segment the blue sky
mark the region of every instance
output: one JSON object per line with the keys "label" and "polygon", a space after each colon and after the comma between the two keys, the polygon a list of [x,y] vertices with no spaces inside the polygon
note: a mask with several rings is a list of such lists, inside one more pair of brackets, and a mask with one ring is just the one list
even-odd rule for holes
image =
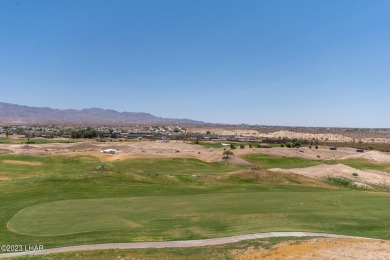
{"label": "blue sky", "polygon": [[29,1],[17,1],[1,0],[0,5],[0,101],[32,106],[47,106],[55,108],[83,108],[96,107],[135,112],[148,112],[158,116],[195,119],[209,122],[304,126],[376,127],[390,127],[390,0],[339,0],[315,1],[309,0],[203,1],[178,0],[100,1],[94,0],[60,1],[41,0]]}

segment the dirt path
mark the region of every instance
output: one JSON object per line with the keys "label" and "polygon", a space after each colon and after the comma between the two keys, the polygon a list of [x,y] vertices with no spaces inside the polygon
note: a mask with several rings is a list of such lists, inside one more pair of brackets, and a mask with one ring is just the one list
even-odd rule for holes
{"label": "dirt path", "polygon": [[0,258],[34,255],[43,255],[76,251],[98,250],[117,249],[132,249],[155,248],[167,248],[190,247],[194,247],[216,245],[232,243],[248,240],[277,237],[317,237],[340,238],[357,238],[371,240],[368,238],[356,237],[332,234],[322,233],[298,232],[271,232],[267,233],[263,233],[242,235],[227,237],[198,240],[156,242],[144,242],[122,243],[95,244],[91,245],[72,246],[42,250],[43,251],[37,251],[17,252],[5,254],[0,254]]}

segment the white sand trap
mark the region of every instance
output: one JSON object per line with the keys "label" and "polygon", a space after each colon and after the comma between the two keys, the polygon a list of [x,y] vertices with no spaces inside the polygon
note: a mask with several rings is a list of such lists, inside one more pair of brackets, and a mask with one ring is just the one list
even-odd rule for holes
{"label": "white sand trap", "polygon": [[[315,166],[303,168],[287,169],[289,170],[284,169],[274,168],[269,170],[276,172],[288,172],[306,176],[309,177],[319,179],[323,179],[327,177],[340,177],[347,178],[354,181],[355,184],[361,186],[362,184],[375,185],[383,185],[390,186],[390,173],[380,171],[372,170],[360,170],[341,164],[337,164],[333,165],[329,164],[323,164]],[[355,173],[357,176],[352,175]]]}

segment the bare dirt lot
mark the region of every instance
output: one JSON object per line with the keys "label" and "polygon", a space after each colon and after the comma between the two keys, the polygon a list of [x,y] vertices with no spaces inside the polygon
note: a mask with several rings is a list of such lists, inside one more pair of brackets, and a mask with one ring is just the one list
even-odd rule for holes
{"label": "bare dirt lot", "polygon": [[[88,154],[98,156],[104,160],[119,160],[131,158],[148,157],[184,157],[197,158],[208,162],[215,161],[221,161],[224,148],[210,148],[188,142],[178,141],[171,141],[166,143],[160,141],[136,141],[114,142],[108,142],[102,143],[94,141],[87,141],[74,144],[59,143],[57,144],[34,144],[30,145],[20,144],[0,144],[0,149],[9,153],[20,154],[51,155],[59,155]],[[237,149],[233,150],[234,155],[239,156],[258,153],[278,156],[293,157],[298,157],[308,159],[340,159],[361,158],[371,160],[377,162],[390,162],[390,155],[376,151],[371,151],[364,153],[357,153],[355,149],[341,147],[334,151],[329,150],[329,147],[321,146],[317,149],[305,147],[299,148],[283,148],[279,147],[267,149],[268,148],[249,148],[246,145],[245,149]],[[118,149],[119,153],[115,155],[100,154],[102,149]]]}
{"label": "bare dirt lot", "polygon": [[315,166],[303,168],[289,169],[287,170],[275,168],[270,170],[275,172],[292,173],[303,175],[308,177],[322,180],[328,177],[340,177],[352,180],[356,186],[362,186],[371,185],[375,185],[390,186],[390,173],[388,172],[373,170],[360,170],[341,164],[323,164]]}
{"label": "bare dirt lot", "polygon": [[337,259],[390,259],[390,241],[361,239],[337,238],[316,238],[301,242],[297,242],[293,240],[283,242],[269,249],[263,249],[259,250],[249,249],[244,253],[237,256],[237,259],[243,260],[266,259]]}
{"label": "bare dirt lot", "polygon": [[[143,157],[148,158],[171,158],[173,157],[194,158],[209,162],[222,161],[223,148],[210,148],[188,142],[178,141],[172,141],[165,143],[161,141],[144,141],[108,142],[102,143],[94,141],[86,141],[75,144],[57,143],[59,144],[34,144],[30,145],[20,144],[1,144],[0,148],[15,154],[52,155],[76,155],[85,154],[97,156],[103,160],[109,161]],[[347,148],[341,148],[335,151],[330,151],[328,147],[319,147],[319,149],[299,148],[273,148],[269,149],[263,148],[248,148],[247,145],[245,149],[236,149],[233,151],[235,159],[229,160],[233,163],[245,163],[242,159],[235,157],[250,154],[260,153],[278,156],[299,157],[309,159],[335,159],[348,158],[351,156],[358,156],[355,149]],[[104,149],[118,149],[119,153],[115,155],[109,155],[100,153]]]}

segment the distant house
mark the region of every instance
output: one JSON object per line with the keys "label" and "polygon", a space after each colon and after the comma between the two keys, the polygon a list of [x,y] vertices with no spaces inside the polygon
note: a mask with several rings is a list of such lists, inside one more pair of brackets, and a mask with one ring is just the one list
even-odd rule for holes
{"label": "distant house", "polygon": [[214,140],[219,139],[219,136],[215,134],[204,134],[202,137],[202,139],[207,140]]}
{"label": "distant house", "polygon": [[256,138],[254,137],[241,136],[237,138],[239,140],[237,141],[244,142],[251,142],[256,141]]}

